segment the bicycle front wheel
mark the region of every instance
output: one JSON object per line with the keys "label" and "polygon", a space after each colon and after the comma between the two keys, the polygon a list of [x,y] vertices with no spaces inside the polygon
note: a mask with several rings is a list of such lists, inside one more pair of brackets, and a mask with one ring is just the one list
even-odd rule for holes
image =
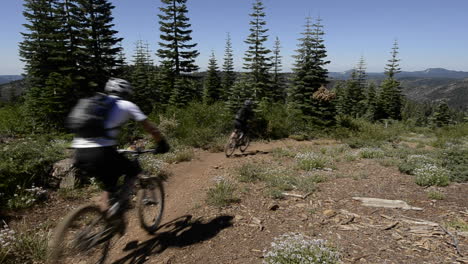
{"label": "bicycle front wheel", "polygon": [[111,239],[113,234],[105,218],[105,216],[97,206],[91,205],[85,205],[80,207],[68,215],[56,228],[53,239],[49,242],[48,263],[52,264],[65,263],[104,263],[108,253]]}
{"label": "bicycle front wheel", "polygon": [[145,179],[140,179],[140,183],[141,187],[137,194],[137,199],[138,215],[140,222],[141,227],[150,234],[154,233],[157,230],[162,218],[164,207],[164,191],[163,186],[160,180],[156,178],[149,178]]}
{"label": "bicycle front wheel", "polygon": [[246,135],[245,134],[241,140],[241,143],[239,147],[239,148],[241,152],[245,152],[248,147],[250,143],[250,139],[249,136]]}
{"label": "bicycle front wheel", "polygon": [[230,157],[234,152],[236,148],[236,137],[231,137],[225,147],[225,153],[226,157]]}

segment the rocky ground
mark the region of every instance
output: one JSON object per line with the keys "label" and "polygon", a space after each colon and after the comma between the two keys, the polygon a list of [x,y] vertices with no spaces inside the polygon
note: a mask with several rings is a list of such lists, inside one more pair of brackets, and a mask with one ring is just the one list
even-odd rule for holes
{"label": "rocky ground", "polygon": [[[192,161],[168,165],[171,176],[166,183],[166,208],[161,229],[154,235],[149,235],[139,228],[136,212],[132,210],[128,215],[129,223],[127,233],[116,241],[110,255],[110,263],[238,263],[247,264],[260,263],[274,238],[289,232],[299,232],[313,238],[326,239],[340,254],[343,263],[468,263],[468,232],[447,227],[447,223],[461,219],[468,223],[468,184],[453,183],[446,187],[437,189],[445,198],[433,201],[427,194],[434,188],[426,188],[416,185],[412,176],[400,173],[396,166],[386,165],[375,159],[357,159],[352,161],[340,160],[332,170],[321,171],[323,179],[318,183],[314,192],[288,191],[283,199],[274,199],[265,194],[268,187],[264,182],[245,183],[236,182],[237,202],[222,208],[211,206],[206,203],[207,192],[221,177],[236,181],[236,169],[244,163],[267,164],[280,164],[285,167],[292,166],[289,158],[273,155],[272,150],[279,148],[290,149],[306,146],[317,151],[325,146],[336,146],[338,142],[325,140],[305,141],[282,140],[269,142],[257,142],[251,145],[245,154],[237,154],[227,159],[223,153],[213,153],[197,150]],[[68,211],[86,201],[85,193],[83,199],[65,200],[56,195],[46,204],[15,216],[29,223],[48,223],[52,228]],[[405,201],[409,208],[366,207],[358,197]]]}

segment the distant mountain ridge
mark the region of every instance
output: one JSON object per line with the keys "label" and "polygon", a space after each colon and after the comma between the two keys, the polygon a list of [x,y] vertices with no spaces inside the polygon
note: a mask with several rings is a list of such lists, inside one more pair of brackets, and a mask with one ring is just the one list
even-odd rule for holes
{"label": "distant mountain ridge", "polygon": [[19,75],[0,75],[0,84],[8,83],[14,81],[23,79],[23,76]]}
{"label": "distant mountain ridge", "polygon": [[[406,78],[410,77],[415,78],[442,78],[459,79],[463,79],[468,78],[468,72],[448,70],[443,68],[429,68],[422,71],[403,71],[397,74],[397,79],[402,78]],[[344,72],[329,72],[329,77],[336,79],[342,80],[350,78],[353,70],[349,70]],[[385,78],[385,74],[382,72],[368,72],[367,74],[369,79],[381,79]]]}

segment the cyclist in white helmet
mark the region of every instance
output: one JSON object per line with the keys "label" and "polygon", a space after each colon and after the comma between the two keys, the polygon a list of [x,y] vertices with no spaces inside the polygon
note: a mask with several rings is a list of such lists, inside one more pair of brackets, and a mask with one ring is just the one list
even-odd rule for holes
{"label": "cyclist in white helmet", "polygon": [[[103,192],[101,198],[101,210],[106,211],[109,207],[109,200],[115,193],[128,200],[129,193],[136,179],[136,176],[141,172],[141,168],[136,164],[117,152],[117,137],[119,133],[120,127],[130,120],[136,121],[142,125],[145,131],[151,135],[158,144],[157,151],[161,153],[167,152],[170,148],[167,142],[156,126],[148,120],[137,105],[125,99],[132,94],[132,86],[128,81],[117,78],[110,78],[105,86],[106,99],[116,101],[109,110],[104,121],[104,127],[106,130],[106,136],[102,137],[82,137],[76,136],[72,143],[72,147],[76,149],[75,158],[75,166],[80,169],[92,175],[102,182],[103,186]],[[124,184],[121,187],[117,186],[118,178],[125,174]]]}

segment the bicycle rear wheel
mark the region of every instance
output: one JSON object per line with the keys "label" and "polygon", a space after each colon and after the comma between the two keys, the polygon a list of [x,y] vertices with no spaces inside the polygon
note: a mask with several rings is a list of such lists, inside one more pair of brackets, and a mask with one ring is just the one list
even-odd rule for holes
{"label": "bicycle rear wheel", "polygon": [[146,231],[151,234],[157,230],[162,218],[164,207],[164,191],[163,186],[160,180],[156,178],[140,178],[140,182],[141,188],[137,194],[137,201],[138,215],[141,227]]}
{"label": "bicycle rear wheel", "polygon": [[106,221],[105,216],[97,206],[91,205],[85,205],[80,207],[68,215],[56,228],[53,239],[49,242],[49,248],[48,263],[104,263],[110,246],[110,241],[114,234],[112,229]]}
{"label": "bicycle rear wheel", "polygon": [[243,138],[241,139],[241,143],[239,147],[239,148],[241,152],[245,152],[248,147],[250,143],[250,139],[248,135],[244,134]]}
{"label": "bicycle rear wheel", "polygon": [[231,137],[225,147],[225,153],[226,157],[230,157],[234,152],[237,146],[236,145],[236,136],[232,137]]}

